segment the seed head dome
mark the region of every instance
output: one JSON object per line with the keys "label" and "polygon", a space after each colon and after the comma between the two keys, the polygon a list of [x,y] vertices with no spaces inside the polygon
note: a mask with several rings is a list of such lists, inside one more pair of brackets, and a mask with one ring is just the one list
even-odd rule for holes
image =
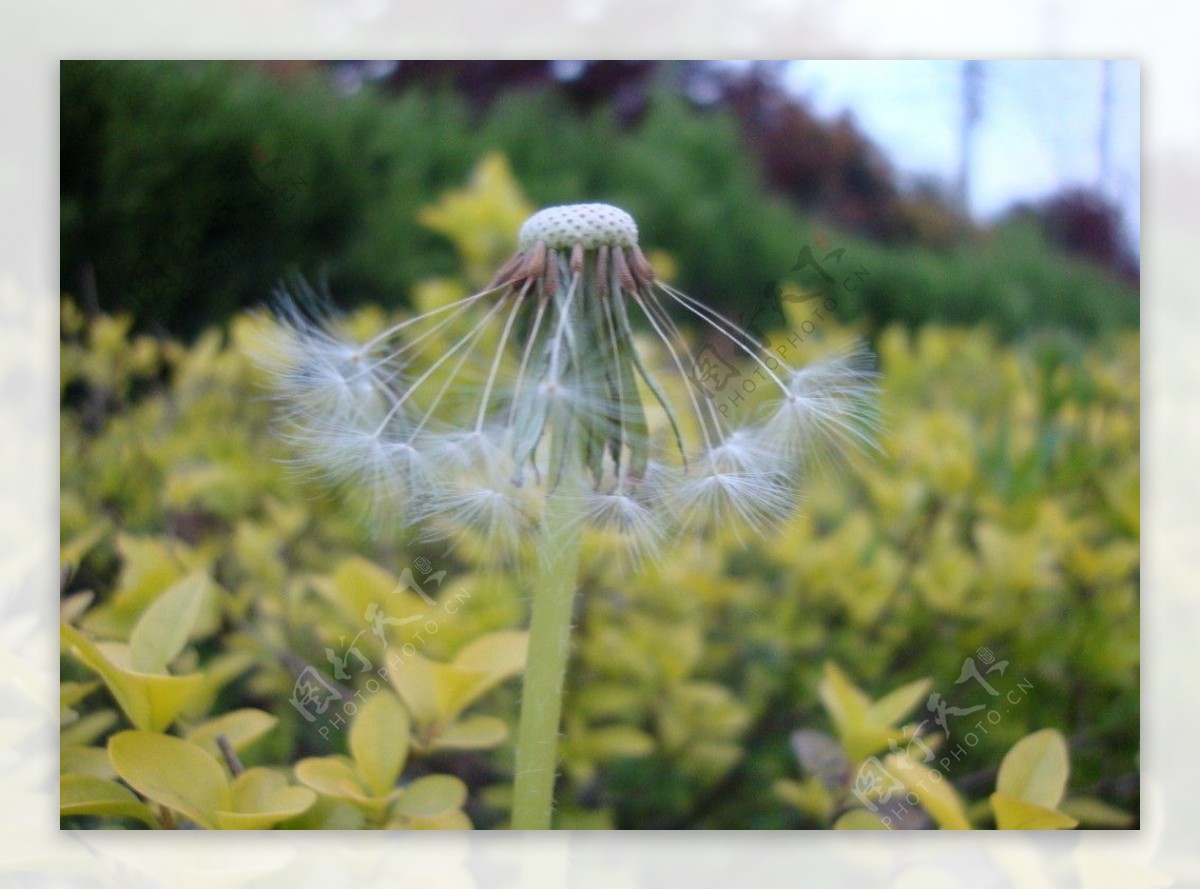
{"label": "seed head dome", "polygon": [[578,243],[586,249],[595,249],[601,246],[628,248],[636,246],[638,242],[637,226],[630,214],[614,206],[601,203],[580,203],[546,208],[529,217],[519,231],[519,245],[521,250],[528,250],[541,241],[549,249],[569,250]]}

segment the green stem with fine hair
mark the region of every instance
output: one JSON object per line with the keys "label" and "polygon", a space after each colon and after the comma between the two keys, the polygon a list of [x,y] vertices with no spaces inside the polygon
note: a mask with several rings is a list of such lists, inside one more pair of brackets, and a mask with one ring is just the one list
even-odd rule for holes
{"label": "green stem with fine hair", "polygon": [[534,583],[528,655],[524,677],[517,743],[512,829],[549,829],[557,767],[557,754],[563,690],[569,650],[573,605],[578,579],[581,532],[577,501],[567,489],[578,484],[575,473],[566,471],[556,489],[547,497],[538,547],[538,561]]}

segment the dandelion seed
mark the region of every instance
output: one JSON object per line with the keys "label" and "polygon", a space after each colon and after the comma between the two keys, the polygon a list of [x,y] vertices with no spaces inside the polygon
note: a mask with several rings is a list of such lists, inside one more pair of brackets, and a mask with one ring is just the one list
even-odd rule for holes
{"label": "dandelion seed", "polygon": [[[578,520],[618,541],[638,559],[654,553],[674,530],[730,525],[761,533],[794,511],[802,471],[816,460],[873,444],[875,376],[862,349],[800,370],[765,354],[755,338],[703,303],[659,281],[638,244],[637,224],[626,212],[607,204],[581,204],[547,208],[530,217],[520,231],[519,248],[484,291],[400,322],[361,344],[342,336],[331,319],[295,300],[281,304],[278,342],[265,363],[276,379],[290,438],[306,465],[336,482],[359,485],[406,522],[427,522],[441,534],[470,533],[501,554],[513,553],[540,518],[539,503],[561,487],[576,491]],[[763,421],[733,427],[695,377],[696,358],[674,315],[699,322],[727,338],[774,389]],[[647,335],[655,345],[650,351],[638,345]]]}

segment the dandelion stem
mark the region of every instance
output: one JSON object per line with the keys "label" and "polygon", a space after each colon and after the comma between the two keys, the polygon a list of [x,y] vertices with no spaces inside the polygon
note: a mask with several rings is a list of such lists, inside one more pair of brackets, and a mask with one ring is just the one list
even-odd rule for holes
{"label": "dandelion stem", "polygon": [[550,827],[557,762],[557,752],[563,688],[569,648],[572,610],[578,575],[581,528],[577,509],[577,473],[568,472],[547,499],[538,544],[538,562],[534,584],[528,656],[524,677],[518,733],[512,828],[519,830],[542,830]]}

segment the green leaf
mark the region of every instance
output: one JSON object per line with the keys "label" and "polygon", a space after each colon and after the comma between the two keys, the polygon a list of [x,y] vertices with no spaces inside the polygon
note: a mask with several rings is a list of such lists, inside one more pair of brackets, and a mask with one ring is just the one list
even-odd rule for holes
{"label": "green leaf", "polygon": [[278,722],[278,718],[261,710],[250,708],[244,708],[227,713],[194,727],[186,733],[185,738],[204,749],[213,756],[220,757],[221,753],[216,741],[217,735],[223,735],[228,741],[233,750],[239,752],[268,733]]}
{"label": "green leaf", "polygon": [[1053,811],[1062,800],[1069,773],[1068,749],[1065,740],[1057,730],[1047,729],[1031,734],[1019,740],[1005,756],[1000,766],[997,782],[997,792]]}
{"label": "green leaf", "polygon": [[998,791],[990,798],[998,829],[1003,830],[1041,830],[1070,829],[1077,826],[1077,820],[1052,808],[1048,808]]}
{"label": "green leaf", "polygon": [[359,775],[372,794],[378,797],[386,796],[395,786],[408,756],[410,725],[408,715],[400,701],[389,692],[381,689],[367,699],[353,719],[349,734],[349,749]]}
{"label": "green leaf", "polygon": [[837,830],[888,830],[888,826],[884,824],[880,816],[865,809],[854,809],[845,813],[834,823],[833,828]]}
{"label": "green leaf", "polygon": [[231,809],[232,796],[224,770],[213,757],[191,742],[154,732],[128,730],[113,736],[108,743],[109,756],[119,777],[145,797],[182,814],[200,826],[207,828],[217,828],[217,812]]}
{"label": "green leaf", "polygon": [[462,807],[466,800],[467,794],[466,786],[456,777],[445,775],[429,775],[416,780],[405,788],[394,809],[394,813],[407,817],[434,818],[445,815]]}
{"label": "green leaf", "polygon": [[142,673],[165,674],[169,664],[184,648],[200,615],[205,596],[210,593],[211,581],[204,572],[196,572],[177,582],[156,598],[136,622],[130,637],[133,669]]}
{"label": "green leaf", "polygon": [[287,819],[298,816],[308,810],[318,798],[311,789],[291,786],[283,775],[264,767],[257,767],[246,770],[232,784],[233,811],[222,811],[217,813],[218,824],[222,829],[252,830],[270,828]]}
{"label": "green leaf", "polygon": [[157,827],[158,823],[150,809],[128,789],[114,781],[89,775],[62,775],[60,779],[60,812],[62,816],[81,815],[127,817],[136,819],[151,827]]}

